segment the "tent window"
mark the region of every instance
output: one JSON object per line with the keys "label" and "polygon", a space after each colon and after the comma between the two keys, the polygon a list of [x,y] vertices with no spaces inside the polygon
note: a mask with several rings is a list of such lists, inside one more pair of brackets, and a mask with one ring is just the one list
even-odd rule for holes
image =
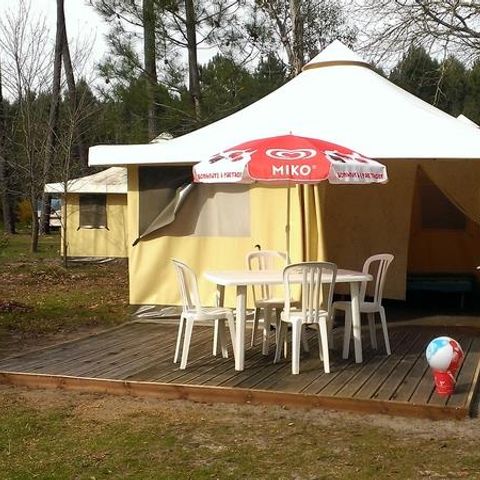
{"label": "tent window", "polygon": [[106,195],[96,194],[81,194],[79,200],[80,221],[79,228],[90,228],[92,229],[107,228],[106,199]]}
{"label": "tent window", "polygon": [[141,236],[151,225],[162,211],[172,200],[175,196],[177,188],[192,181],[192,166],[148,167],[144,167],[139,167],[139,232]]}
{"label": "tent window", "polygon": [[466,227],[466,217],[442,192],[433,182],[425,178],[420,186],[421,204],[421,215],[422,227],[428,229],[437,229],[464,230]]}

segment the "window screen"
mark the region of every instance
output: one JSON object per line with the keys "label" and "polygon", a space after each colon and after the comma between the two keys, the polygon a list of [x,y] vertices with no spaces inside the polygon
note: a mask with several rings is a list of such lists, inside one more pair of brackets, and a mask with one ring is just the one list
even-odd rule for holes
{"label": "window screen", "polygon": [[106,195],[98,194],[82,194],[80,197],[80,216],[79,214],[80,220],[79,228],[107,228],[106,201]]}

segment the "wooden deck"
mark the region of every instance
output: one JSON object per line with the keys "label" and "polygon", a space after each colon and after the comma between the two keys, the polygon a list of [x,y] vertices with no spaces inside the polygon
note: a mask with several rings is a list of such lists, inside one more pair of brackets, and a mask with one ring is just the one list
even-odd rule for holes
{"label": "wooden deck", "polygon": [[[167,399],[190,399],[195,401],[275,404],[294,407],[343,409],[373,413],[426,417],[434,419],[467,417],[471,413],[472,403],[479,375],[480,353],[480,337],[475,331],[453,330],[442,327],[390,326],[392,356],[386,356],[382,347],[377,351],[370,350],[367,338],[364,342],[364,363],[358,364],[341,359],[341,330],[336,333],[336,348],[332,353],[330,374],[324,374],[315,341],[311,341],[311,352],[303,354],[300,365],[300,375],[291,375],[288,359],[273,365],[273,350],[269,356],[262,356],[259,346],[246,350],[245,371],[235,373],[233,358],[225,359],[211,355],[212,329],[208,327],[195,327],[187,369],[181,372],[172,362],[177,326],[158,323],[133,322],[99,334],[16,356],[0,361],[0,383],[45,388],[59,388],[85,391],[152,396]],[[431,339],[441,335],[450,335],[460,342],[466,355],[458,375],[455,393],[451,397],[443,398],[434,393],[432,376],[424,356],[426,346]]]}

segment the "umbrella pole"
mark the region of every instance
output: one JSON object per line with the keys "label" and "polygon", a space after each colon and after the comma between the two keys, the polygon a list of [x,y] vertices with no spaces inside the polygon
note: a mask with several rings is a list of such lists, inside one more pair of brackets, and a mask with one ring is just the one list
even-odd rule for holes
{"label": "umbrella pole", "polygon": [[286,242],[287,260],[289,264],[290,262],[290,221],[291,199],[291,185],[289,181],[287,191],[287,205],[286,224],[285,228],[286,238]]}

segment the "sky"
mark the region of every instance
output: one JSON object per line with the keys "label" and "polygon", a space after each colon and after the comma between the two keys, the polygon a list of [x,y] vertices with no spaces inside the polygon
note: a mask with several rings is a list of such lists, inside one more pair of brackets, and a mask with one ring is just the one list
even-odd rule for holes
{"label": "sky", "polygon": [[[108,26],[98,14],[87,4],[86,0],[65,0],[64,6],[65,10],[65,15],[69,40],[72,44],[78,41],[81,43],[85,42],[93,44],[92,51],[92,63],[98,62],[107,51],[106,43],[104,37],[108,31]],[[31,14],[44,15],[47,21],[53,41],[55,37],[56,19],[56,0],[30,0]],[[0,18],[6,11],[10,10],[14,12],[18,9],[19,0],[0,0]]]}

